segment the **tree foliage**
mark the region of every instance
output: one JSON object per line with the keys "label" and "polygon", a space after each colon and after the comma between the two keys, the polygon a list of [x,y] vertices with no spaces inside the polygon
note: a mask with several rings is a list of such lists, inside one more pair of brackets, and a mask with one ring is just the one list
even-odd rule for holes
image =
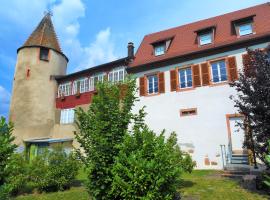
{"label": "tree foliage", "polygon": [[88,177],[88,183],[87,185],[90,195],[96,199],[111,199],[110,194],[110,190],[112,182],[112,176],[111,169],[114,164],[115,158],[118,154],[119,150],[118,144],[122,143],[132,117],[131,109],[136,99],[135,95],[136,89],[135,81],[131,80],[127,80],[123,85],[117,84],[111,84],[107,82],[97,84],[97,95],[94,96],[88,111],[85,112],[81,109],[77,109],[76,114],[78,119],[77,124],[79,131],[75,133],[77,141],[79,142],[84,151],[80,157],[89,170]]}
{"label": "tree foliage", "polygon": [[78,151],[80,157],[88,169],[88,182],[87,186],[90,196],[94,199],[100,200],[105,199],[146,199],[144,200],[168,199],[172,198],[176,193],[177,186],[182,171],[191,171],[194,165],[189,156],[182,153],[176,143],[176,135],[172,134],[170,138],[166,140],[163,132],[158,136],[145,125],[144,118],[145,114],[144,109],[139,110],[138,114],[132,113],[132,108],[136,100],[136,87],[135,80],[126,80],[123,84],[99,83],[97,87],[97,93],[94,97],[88,111],[84,111],[81,109],[76,110],[77,118],[77,124],[79,131],[75,133],[77,140],[83,149],[83,152]]}
{"label": "tree foliage", "polygon": [[267,142],[270,137],[270,67],[269,58],[266,53],[260,50],[248,50],[248,54],[244,62],[244,69],[240,73],[238,81],[231,83],[231,86],[235,88],[237,92],[237,96],[231,98],[235,101],[235,107],[238,108],[239,113],[242,113],[245,117],[245,122],[241,125],[247,132],[246,136],[246,140],[244,146],[255,151],[256,157],[260,158],[264,163],[270,166],[266,161],[264,155],[270,153],[268,148]]}
{"label": "tree foliage", "polygon": [[7,123],[4,117],[1,117],[0,122],[0,191],[1,195],[0,197],[3,199],[7,197],[9,193],[9,188],[6,184],[7,180],[7,177],[9,177],[9,174],[7,168],[11,161],[11,156],[13,155],[16,148],[17,147],[13,142],[15,138],[12,136],[13,126],[11,123]]}

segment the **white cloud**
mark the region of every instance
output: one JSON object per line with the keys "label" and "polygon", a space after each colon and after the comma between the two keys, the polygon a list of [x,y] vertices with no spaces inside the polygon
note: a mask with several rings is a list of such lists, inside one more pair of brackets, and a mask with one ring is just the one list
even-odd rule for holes
{"label": "white cloud", "polygon": [[9,92],[2,86],[0,84],[0,116],[4,116],[7,117],[9,105],[10,100],[10,96],[11,96]]}
{"label": "white cloud", "polygon": [[31,33],[43,15],[43,12],[49,9],[52,11],[53,15],[52,19],[63,51],[70,59],[69,71],[78,70],[106,62],[111,61],[116,58],[114,51],[114,45],[111,38],[111,32],[110,28],[107,28],[98,32],[94,41],[90,41],[89,44],[82,44],[79,39],[80,27],[79,19],[85,17],[85,13],[86,7],[82,0],[35,0],[31,1],[31,6],[29,6],[29,0],[10,0],[1,5],[0,12],[0,16],[10,23],[9,27],[22,28],[22,29]]}
{"label": "white cloud", "polygon": [[112,41],[111,40],[111,33],[110,28],[106,28],[106,29],[99,32],[96,36],[96,38],[94,42],[92,42],[89,46],[82,49],[83,53],[84,54],[86,59],[81,63],[80,63],[79,67],[74,70],[79,70],[87,68],[92,67],[95,65],[111,61],[116,59],[117,57],[114,53],[114,45]]}

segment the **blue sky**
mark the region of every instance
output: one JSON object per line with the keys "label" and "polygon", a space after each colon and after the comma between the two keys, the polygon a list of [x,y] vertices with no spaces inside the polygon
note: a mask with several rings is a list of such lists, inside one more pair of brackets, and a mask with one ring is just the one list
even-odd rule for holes
{"label": "blue sky", "polygon": [[206,0],[202,1],[194,0],[135,0],[131,1],[123,0],[10,0],[1,2],[0,13],[0,112],[0,116],[8,116],[9,105],[12,88],[12,83],[16,61],[16,50],[23,44],[42,18],[44,11],[50,9],[53,13],[53,22],[63,51],[68,57],[70,61],[68,65],[68,72],[73,72],[122,57],[126,56],[127,52],[127,43],[132,40],[137,48],[144,36],[144,35],[188,23],[248,7],[266,2],[266,0]]}

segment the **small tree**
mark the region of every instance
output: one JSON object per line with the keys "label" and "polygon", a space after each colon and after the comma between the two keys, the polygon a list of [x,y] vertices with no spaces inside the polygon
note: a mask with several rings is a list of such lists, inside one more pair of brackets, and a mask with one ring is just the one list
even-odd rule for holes
{"label": "small tree", "polygon": [[107,82],[97,84],[97,93],[94,97],[88,111],[84,112],[81,108],[76,111],[78,120],[77,124],[79,131],[75,133],[77,141],[79,142],[84,151],[83,155],[79,154],[82,160],[88,169],[88,181],[87,185],[89,193],[94,199],[112,199],[110,193],[112,182],[113,180],[111,170],[115,161],[115,156],[117,156],[119,152],[119,144],[121,144],[126,133],[130,122],[133,116],[131,112],[131,108],[136,100],[135,94],[136,90],[136,85],[134,80],[128,80],[123,84],[111,84]]}
{"label": "small tree", "polygon": [[244,69],[240,73],[238,81],[231,83],[231,86],[235,88],[238,93],[236,97],[232,97],[235,103],[235,107],[239,109],[237,110],[245,116],[245,123],[240,125],[243,129],[247,130],[246,138],[244,146],[254,151],[254,156],[260,158],[269,168],[270,164],[266,162],[264,154],[270,154],[267,143],[270,137],[270,65],[268,56],[264,52],[260,50],[248,50],[248,54],[246,56],[244,60]]}
{"label": "small tree", "polygon": [[[4,193],[6,194],[10,193],[8,192],[8,188],[6,184],[6,181],[9,176],[7,168],[10,163],[11,160],[10,159],[12,155],[13,155],[16,148],[17,147],[13,142],[15,138],[12,136],[13,126],[11,123],[6,123],[6,121],[4,117],[1,117],[0,122],[0,193],[1,193],[0,196],[3,200],[4,198]],[[3,196],[1,196],[2,193]]]}

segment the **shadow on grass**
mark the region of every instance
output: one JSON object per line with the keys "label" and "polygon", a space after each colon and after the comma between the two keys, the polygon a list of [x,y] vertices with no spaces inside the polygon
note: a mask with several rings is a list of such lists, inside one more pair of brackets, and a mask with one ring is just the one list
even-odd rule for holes
{"label": "shadow on grass", "polygon": [[187,188],[192,187],[197,183],[195,183],[189,180],[186,180],[182,179],[180,184],[179,185],[179,189]]}

